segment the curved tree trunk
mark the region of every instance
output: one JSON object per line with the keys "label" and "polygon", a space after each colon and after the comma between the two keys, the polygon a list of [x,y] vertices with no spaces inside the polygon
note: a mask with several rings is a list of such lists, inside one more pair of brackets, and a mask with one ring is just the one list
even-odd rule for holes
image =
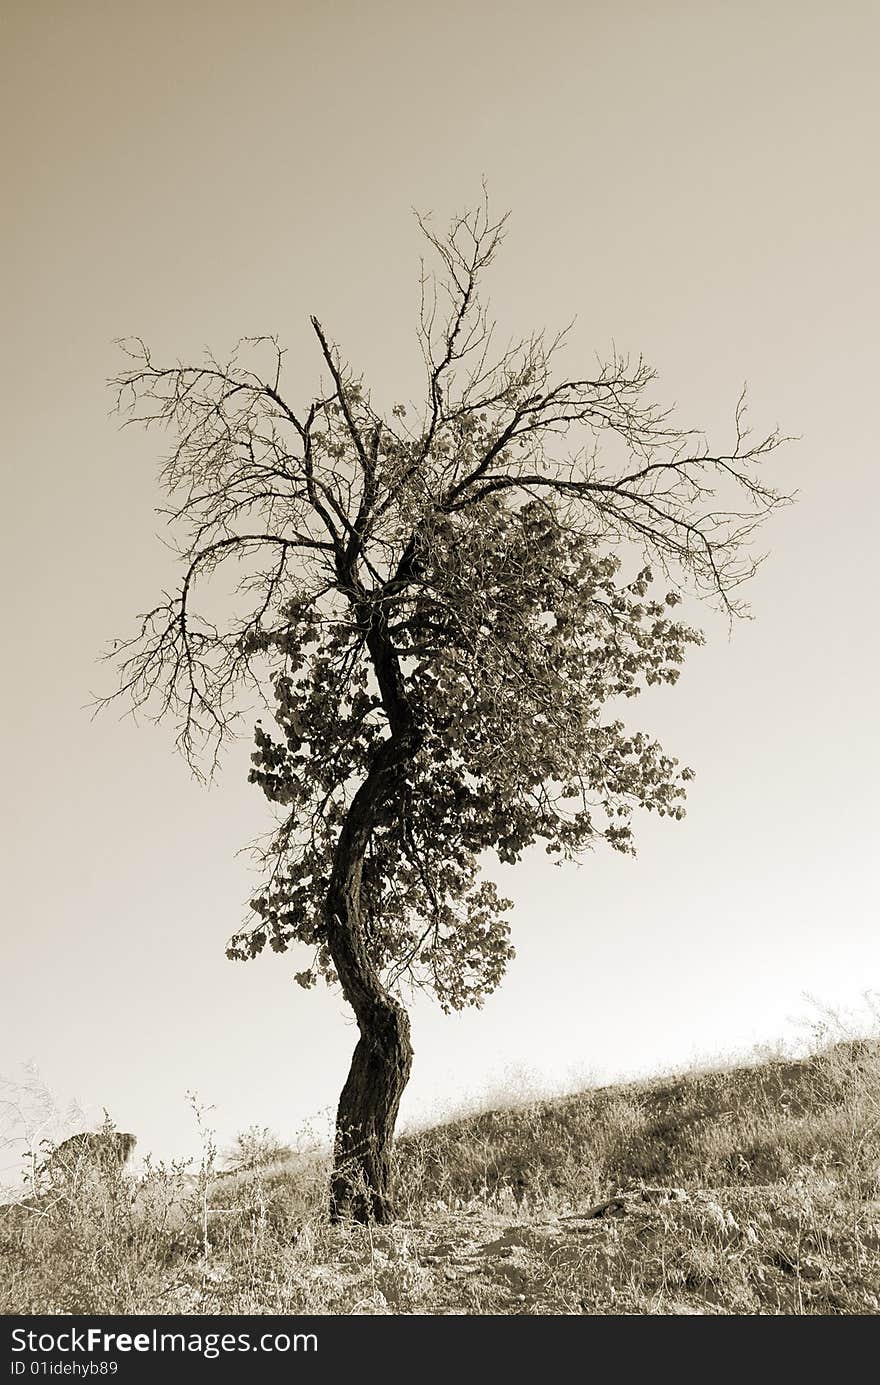
{"label": "curved tree trunk", "polygon": [[394,1218],[390,1175],[392,1143],[400,1099],[409,1077],[413,1058],[408,1017],[400,1005],[390,998],[387,1004],[377,1007],[368,1025],[363,1025],[338,1107],[334,1168],[331,1183],[331,1216],[335,1219],[350,1216],[359,1221],[388,1222]]}
{"label": "curved tree trunk", "polygon": [[380,621],[370,632],[367,640],[392,732],[376,752],[367,777],[354,796],[337,844],[327,903],[327,942],[344,994],[353,1009],[361,1033],[338,1107],[330,1212],[334,1219],[349,1215],[360,1221],[388,1222],[393,1216],[390,1183],[391,1149],[400,1100],[410,1074],[413,1056],[409,1019],[402,1005],[385,990],[370,954],[363,927],[361,892],[363,864],[372,833],[386,818],[406,766],[418,750],[422,739],[411,715],[396,654]]}

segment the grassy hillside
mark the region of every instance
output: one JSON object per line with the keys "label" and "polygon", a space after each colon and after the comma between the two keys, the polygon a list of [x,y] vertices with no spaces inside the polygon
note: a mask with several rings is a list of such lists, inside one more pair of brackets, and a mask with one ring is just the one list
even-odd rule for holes
{"label": "grassy hillside", "polygon": [[199,1167],[153,1165],[135,1179],[79,1177],[0,1213],[0,1309],[6,1313],[170,1312],[409,1313],[880,1313],[880,1042],[837,1043],[807,1059],[687,1074],[471,1116],[401,1139],[396,1153],[400,1222],[392,1228],[330,1227],[323,1218],[326,1166],[321,1157],[282,1158],[264,1143],[243,1141],[241,1167],[234,1175],[218,1175],[210,1142]]}

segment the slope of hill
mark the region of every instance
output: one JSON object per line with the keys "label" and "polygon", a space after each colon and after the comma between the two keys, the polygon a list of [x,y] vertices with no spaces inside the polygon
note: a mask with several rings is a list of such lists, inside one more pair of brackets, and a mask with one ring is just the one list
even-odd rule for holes
{"label": "slope of hill", "polygon": [[327,1167],[320,1157],[264,1162],[218,1177],[210,1151],[199,1167],[149,1165],[138,1179],[111,1183],[86,1178],[0,1212],[0,1255],[5,1264],[0,1304],[4,1313],[209,1313],[875,1314],[880,1306],[880,1043],[860,1040],[836,1045],[806,1059],[687,1074],[467,1117],[400,1139],[396,1157],[400,1220],[393,1228],[329,1226],[322,1215]]}

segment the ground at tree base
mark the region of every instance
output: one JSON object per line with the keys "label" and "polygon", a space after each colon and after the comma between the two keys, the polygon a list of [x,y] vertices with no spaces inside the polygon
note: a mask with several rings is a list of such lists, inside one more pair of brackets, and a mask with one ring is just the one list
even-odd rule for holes
{"label": "ground at tree base", "polygon": [[393,1226],[330,1225],[325,1216],[327,1163],[314,1157],[261,1163],[220,1178],[208,1163],[199,1172],[161,1165],[113,1186],[83,1184],[40,1207],[9,1207],[0,1212],[0,1256],[7,1267],[0,1302],[4,1313],[639,1314],[877,1314],[880,1310],[880,1045],[872,1041],[831,1045],[811,1058],[688,1074],[477,1114],[400,1139],[395,1157],[399,1219]]}

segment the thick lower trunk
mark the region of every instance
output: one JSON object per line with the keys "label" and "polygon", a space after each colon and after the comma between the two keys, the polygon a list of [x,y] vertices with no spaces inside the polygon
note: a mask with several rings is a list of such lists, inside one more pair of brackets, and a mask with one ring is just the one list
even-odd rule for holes
{"label": "thick lower trunk", "polygon": [[409,1078],[413,1057],[408,1016],[400,1003],[384,989],[366,944],[359,911],[359,863],[356,857],[353,871],[346,871],[344,852],[337,855],[338,876],[346,885],[333,893],[334,906],[328,941],[343,991],[355,1012],[360,1035],[338,1106],[334,1163],[331,1185],[330,1212],[334,1220],[348,1216],[362,1222],[388,1222],[393,1216],[390,1183],[392,1140],[402,1094]]}
{"label": "thick lower trunk", "polygon": [[360,1036],[338,1108],[335,1154],[330,1207],[331,1217],[353,1216],[356,1220],[386,1222],[392,1218],[390,1182],[391,1148],[399,1104],[413,1064],[409,1020],[402,1006],[385,990],[365,936],[362,911],[362,885],[365,854],[375,829],[395,811],[394,800],[407,765],[418,751],[422,739],[411,714],[396,653],[388,637],[383,614],[375,612],[364,628],[392,734],[377,747],[366,778],[354,795],[337,841],[327,901],[327,944],[344,994],[356,1015]]}
{"label": "thick lower trunk", "polygon": [[331,1216],[335,1219],[352,1216],[357,1221],[384,1223],[393,1220],[394,1210],[391,1195],[391,1149],[400,1100],[410,1074],[413,1056],[408,1015],[392,998],[376,1006],[371,1016],[360,1019],[361,1035],[354,1052],[350,1071],[340,1098],[337,1117],[335,1158],[331,1186]]}
{"label": "thick lower trunk", "polygon": [[365,841],[387,799],[399,762],[397,757],[409,749],[410,741],[385,741],[366,780],[356,795],[338,841],[327,906],[327,942],[344,994],[354,1010],[360,1034],[338,1109],[334,1166],[331,1188],[330,1212],[334,1220],[349,1215],[360,1221],[388,1222],[392,1216],[390,1181],[391,1147],[401,1096],[408,1080],[413,1059],[409,1021],[404,1009],[383,985],[365,937],[361,909],[361,888]]}

